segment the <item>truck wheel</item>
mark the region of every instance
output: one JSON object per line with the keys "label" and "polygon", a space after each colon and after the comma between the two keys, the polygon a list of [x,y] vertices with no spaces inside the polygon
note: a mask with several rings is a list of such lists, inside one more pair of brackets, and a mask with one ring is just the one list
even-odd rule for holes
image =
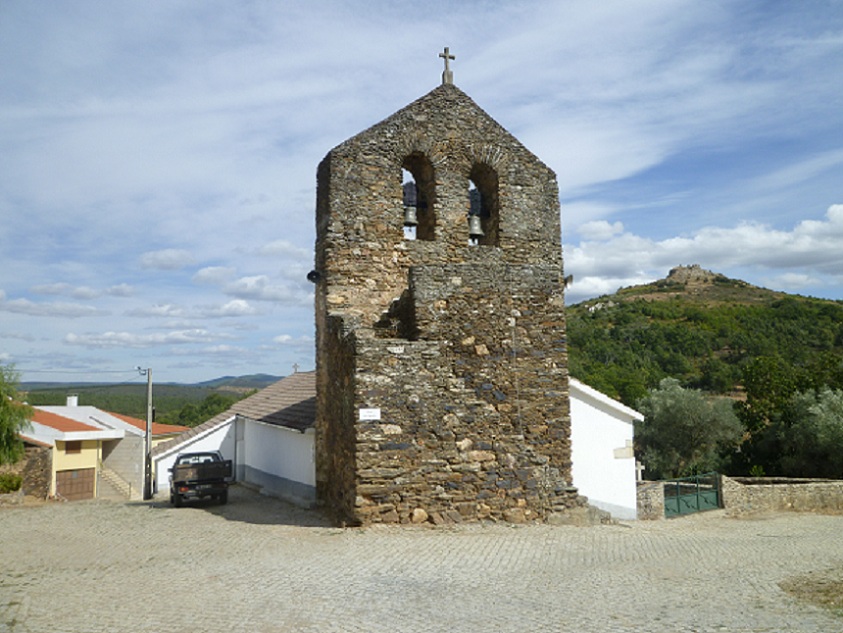
{"label": "truck wheel", "polygon": [[220,504],[227,504],[228,498],[228,492],[226,491],[222,492],[219,496],[219,500]]}
{"label": "truck wheel", "polygon": [[173,499],[173,503],[176,508],[178,508],[182,506],[182,498],[179,494],[175,494]]}

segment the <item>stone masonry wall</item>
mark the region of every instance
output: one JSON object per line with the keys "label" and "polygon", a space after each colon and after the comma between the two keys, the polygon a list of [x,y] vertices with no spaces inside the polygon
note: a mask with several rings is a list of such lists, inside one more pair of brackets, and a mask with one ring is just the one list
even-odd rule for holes
{"label": "stone masonry wall", "polygon": [[[339,520],[355,523],[430,521],[442,522],[489,517],[518,521],[543,518],[583,503],[571,486],[570,431],[558,190],[554,174],[454,85],[443,85],[380,123],[333,149],[319,165],[316,214],[317,436],[317,490]],[[401,167],[413,171],[428,206],[420,210],[420,240],[404,239]],[[489,240],[473,246],[468,241],[469,179],[485,189],[491,216]]]}
{"label": "stone masonry wall", "polygon": [[321,409],[316,421],[317,486],[327,509],[338,522],[355,522],[355,491],[357,479],[356,439],[355,432],[355,388],[354,361],[356,346],[354,321],[346,322],[342,317],[330,317],[326,322],[322,351],[325,361],[319,365],[319,371],[323,372],[324,395],[316,402]]}
{"label": "stone masonry wall", "polygon": [[[456,87],[444,84],[379,124],[332,149],[319,166],[316,217],[317,237],[315,267],[321,278],[316,291],[324,294],[324,306],[317,305],[317,318],[321,310],[362,317],[363,325],[374,323],[406,287],[408,270],[413,265],[467,262],[478,249],[496,250],[501,262],[551,265],[562,271],[558,190],[554,173]],[[432,164],[434,193],[429,210],[435,217],[434,240],[405,240],[403,228],[402,166],[412,156],[422,155]],[[468,244],[469,177],[476,165],[486,166],[498,175],[499,245],[470,248]]]}
{"label": "stone masonry wall", "polygon": [[665,510],[664,483],[660,481],[643,481],[637,483],[637,516],[639,520],[661,520],[665,518]]}
{"label": "stone masonry wall", "polygon": [[52,465],[53,449],[45,447],[27,449],[27,462],[21,474],[23,478],[22,488],[27,495],[34,496],[45,500],[49,494],[52,474]]}
{"label": "stone masonry wall", "polygon": [[[403,522],[426,520],[445,522],[488,517],[516,521],[544,518],[581,504],[570,482],[570,419],[567,394],[563,313],[554,269],[531,266],[492,267],[447,265],[413,268],[409,302],[416,310],[414,318],[421,341],[379,337],[371,328],[350,328],[354,340],[331,352],[355,390],[355,407],[348,407],[346,390],[333,383],[331,402],[339,406],[332,415],[347,422],[329,438],[345,438],[331,450],[335,477],[348,491],[354,469],[354,509],[349,509],[349,497],[334,493],[330,505],[352,523]],[[359,409],[378,410],[378,420],[354,419]],[[332,327],[330,340],[341,340]]]}
{"label": "stone masonry wall", "polygon": [[784,480],[756,478],[730,478],[722,475],[721,482],[723,505],[728,516],[741,516],[761,513],[786,511],[843,513],[843,481],[791,480]]}

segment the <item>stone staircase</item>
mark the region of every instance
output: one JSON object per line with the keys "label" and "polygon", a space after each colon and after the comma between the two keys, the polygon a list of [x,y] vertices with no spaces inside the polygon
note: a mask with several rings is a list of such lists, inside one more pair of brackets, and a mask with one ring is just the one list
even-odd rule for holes
{"label": "stone staircase", "polygon": [[119,501],[131,500],[137,497],[133,490],[131,485],[127,482],[114,471],[101,465],[97,498]]}

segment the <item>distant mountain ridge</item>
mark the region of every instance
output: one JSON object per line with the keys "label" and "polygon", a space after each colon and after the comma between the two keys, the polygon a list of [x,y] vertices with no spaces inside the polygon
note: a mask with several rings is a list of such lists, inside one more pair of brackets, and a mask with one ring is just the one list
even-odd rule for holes
{"label": "distant mountain ridge", "polygon": [[570,371],[572,376],[632,406],[664,377],[678,378],[684,385],[720,394],[740,394],[743,370],[757,357],[778,357],[794,368],[794,372],[843,372],[843,302],[798,296],[763,288],[693,265],[673,268],[666,278],[649,283],[620,289],[615,293],[584,301],[567,308],[567,327]]}
{"label": "distant mountain ridge", "polygon": [[[266,374],[250,374],[239,376],[225,376],[210,380],[194,383],[185,383],[169,382],[155,383],[155,385],[178,387],[192,387],[210,389],[223,389],[229,386],[235,390],[248,389],[262,389],[282,379],[284,377]],[[30,381],[20,383],[21,389],[25,391],[30,390],[38,390],[71,388],[82,388],[82,389],[114,386],[114,383],[100,382],[55,382]]]}
{"label": "distant mountain ridge", "polygon": [[255,374],[236,376],[226,376],[202,382],[196,383],[192,386],[214,388],[227,387],[231,387],[257,389],[262,389],[281,380],[284,376],[279,376],[260,373],[261,374]]}

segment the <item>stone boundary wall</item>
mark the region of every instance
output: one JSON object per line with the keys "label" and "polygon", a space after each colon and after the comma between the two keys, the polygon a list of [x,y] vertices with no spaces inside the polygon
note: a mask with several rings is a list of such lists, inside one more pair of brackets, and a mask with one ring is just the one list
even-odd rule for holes
{"label": "stone boundary wall", "polygon": [[[6,472],[20,475],[22,479],[20,494],[42,499],[46,499],[49,495],[52,472],[52,448],[40,446],[28,446],[24,457],[16,463],[0,466],[0,472]],[[10,497],[4,501],[9,504],[14,502]],[[11,493],[12,496],[18,493]]]}
{"label": "stone boundary wall", "polygon": [[[772,512],[790,511],[794,512],[843,513],[843,480],[818,480],[814,479],[730,477],[721,474],[720,479],[721,497],[720,502],[727,516],[739,517]],[[664,482],[660,481],[650,482],[638,482],[637,493],[638,519],[643,520],[659,520],[665,518],[664,507]]]}
{"label": "stone boundary wall", "polygon": [[659,520],[665,518],[664,497],[664,489],[663,482],[642,481],[637,483],[637,515],[639,520]]}
{"label": "stone boundary wall", "polygon": [[843,481],[800,479],[768,478],[732,478],[721,475],[722,502],[728,516],[743,516],[767,512],[793,511],[798,512],[822,512],[843,513]]}

